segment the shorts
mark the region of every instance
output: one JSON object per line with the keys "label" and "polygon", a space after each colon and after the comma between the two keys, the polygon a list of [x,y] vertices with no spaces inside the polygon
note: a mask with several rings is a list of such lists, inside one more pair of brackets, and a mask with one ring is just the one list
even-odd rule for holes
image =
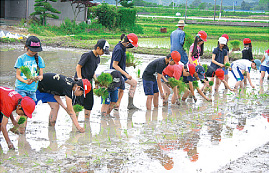
{"label": "shorts", "polygon": [[188,83],[196,80],[196,78],[191,76],[183,76],[183,81],[184,83]]}
{"label": "shorts", "polygon": [[[110,104],[112,102],[116,103],[118,100],[118,89],[117,89],[113,91],[108,91],[109,93],[109,97],[105,99],[105,104]],[[103,99],[101,97],[101,105],[103,103]]]}
{"label": "shorts", "polygon": [[261,65],[260,67],[260,71],[265,71],[266,73],[266,70],[269,75],[269,67]]}
{"label": "shorts", "polygon": [[143,79],[143,86],[145,94],[146,95],[154,95],[154,93],[158,93],[159,92],[158,87],[157,81],[148,81]]}
{"label": "shorts", "polygon": [[0,114],[0,123],[2,123],[3,115],[1,111]]}
{"label": "shorts", "polygon": [[238,68],[240,67],[234,66],[233,67],[233,63],[231,66],[232,70],[233,71],[231,71],[237,82],[238,81],[242,81],[244,78],[244,77],[240,69]]}
{"label": "shorts", "polygon": [[16,88],[15,87],[15,91],[21,95],[23,97],[27,96],[31,98],[35,101],[37,100],[36,96],[36,92],[34,91],[28,91]]}
{"label": "shorts", "polygon": [[73,104],[78,104],[83,106],[84,108],[84,109],[88,110],[92,110],[94,102],[93,92],[93,88],[89,93],[87,93],[85,98],[84,99],[84,95],[80,96],[77,96],[76,99],[75,99]]}
{"label": "shorts", "polygon": [[53,94],[41,92],[38,90],[36,92],[36,99],[37,97],[36,105],[41,99],[42,103],[53,102],[57,102],[56,99],[55,99]]}
{"label": "shorts", "polygon": [[222,69],[224,71],[224,75],[228,75],[228,68],[227,70],[224,66]]}

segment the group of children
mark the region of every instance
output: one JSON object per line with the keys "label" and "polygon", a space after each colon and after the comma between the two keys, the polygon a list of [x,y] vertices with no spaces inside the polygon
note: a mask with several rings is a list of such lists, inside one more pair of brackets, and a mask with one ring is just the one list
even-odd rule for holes
{"label": "group of children", "polygon": [[[97,79],[95,72],[100,62],[100,56],[104,54],[109,54],[109,45],[107,41],[103,39],[99,39],[93,50],[83,54],[76,67],[74,78],[70,78],[60,74],[52,73],[42,73],[45,66],[44,60],[38,54],[42,49],[40,40],[34,36],[29,36],[25,45],[26,53],[18,57],[14,67],[16,70],[15,90],[0,86],[1,98],[0,108],[1,112],[0,121],[1,130],[5,138],[9,148],[13,149],[14,147],[8,136],[6,125],[10,116],[14,127],[20,127],[19,133],[24,133],[27,125],[27,117],[31,118],[37,102],[41,100],[44,103],[48,103],[51,109],[49,116],[49,125],[53,127],[56,123],[59,107],[63,107],[70,116],[77,129],[81,132],[85,132],[85,129],[79,125],[76,114],[73,107],[74,104],[79,104],[84,107],[85,119],[89,119],[94,103],[93,89],[92,84],[94,80],[95,88],[102,87]],[[181,61],[181,56],[179,52],[173,51],[165,57],[156,59],[149,63],[142,74],[144,92],[147,97],[146,104],[146,109],[151,110],[153,101],[154,107],[158,107],[159,92],[163,102],[163,106],[167,104],[170,93],[170,87],[173,91],[172,104],[180,104],[180,100],[185,101],[190,94],[193,99],[197,101],[194,91],[195,88],[200,95],[208,101],[212,101],[203,93],[204,87],[210,87],[208,77],[213,82],[215,78],[215,91],[217,91],[221,82],[223,82],[226,88],[232,90],[228,84],[228,70],[225,65],[229,60],[229,50],[227,44],[229,37],[225,33],[218,41],[218,47],[213,50],[211,64],[205,69],[200,62],[200,58],[203,54],[204,44],[207,40],[207,35],[205,31],[199,31],[189,51],[189,61],[184,64]],[[138,38],[133,32],[127,35],[123,34],[120,41],[115,47],[112,53],[110,68],[101,72],[111,74],[113,81],[107,89],[109,94],[107,98],[102,102],[101,114],[107,116],[114,109],[118,109],[122,99],[126,83],[130,85],[128,96],[128,109],[138,109],[133,103],[137,82],[126,70],[126,49],[136,47],[138,47]],[[249,75],[251,67],[258,70],[262,61],[260,85],[262,85],[265,74],[265,71],[269,72],[269,48],[266,52],[267,54],[263,57],[261,61],[253,58],[251,50],[251,39],[244,39],[243,59],[234,61],[229,68],[237,81],[235,85],[235,90],[245,80],[244,73],[249,81],[250,85],[254,88]],[[172,88],[169,82],[169,78],[180,80],[188,86],[184,89],[182,99],[176,86]],[[28,79],[21,69],[25,66],[29,68],[32,77]],[[199,79],[204,85],[201,89],[193,84]],[[18,122],[21,117],[26,117],[26,121],[19,125]],[[11,112],[15,110],[18,115],[16,120]],[[63,103],[60,96],[65,96],[66,104]]]}

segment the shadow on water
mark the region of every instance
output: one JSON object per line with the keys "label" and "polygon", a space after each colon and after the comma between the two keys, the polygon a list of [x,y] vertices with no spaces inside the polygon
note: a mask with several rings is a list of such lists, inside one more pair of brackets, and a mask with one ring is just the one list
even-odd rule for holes
{"label": "shadow on water", "polygon": [[[134,101],[141,109],[136,111],[130,111],[126,109],[128,97],[127,89],[124,95],[119,111],[114,110],[111,114],[114,118],[100,117],[101,98],[95,97],[95,104],[89,121],[84,121],[83,111],[79,115],[79,123],[87,129],[85,133],[78,133],[70,118],[62,108],[59,111],[56,127],[48,127],[49,106],[45,104],[39,104],[29,122],[25,135],[16,135],[10,132],[9,134],[16,150],[9,150],[1,133],[1,143],[0,154],[1,170],[9,172],[17,172],[23,170],[27,172],[87,172],[161,172],[169,170],[173,172],[210,172],[215,171],[231,161],[236,159],[269,141],[269,112],[268,81],[266,80],[264,86],[264,94],[259,94],[259,91],[248,88],[236,94],[226,90],[221,86],[219,94],[205,93],[214,101],[208,102],[198,96],[198,101],[195,103],[189,98],[179,106],[170,104],[164,108],[160,102],[159,107],[147,112],[145,106],[146,98],[144,94],[141,79],[136,76],[137,68],[143,71],[147,65],[156,56],[148,55],[137,55],[143,63],[136,68],[128,67],[127,71],[138,81],[138,85]],[[82,53],[87,52],[87,50],[52,49],[39,54],[44,58],[46,65],[45,71],[60,73],[70,77],[74,75],[75,67]],[[15,76],[14,66],[17,56],[21,55],[23,51],[14,50],[1,53],[1,85],[10,87],[14,86]],[[110,57],[103,57],[97,71],[100,72],[109,67]],[[252,70],[253,82],[258,89],[259,78],[259,72]],[[234,85],[235,81],[230,77],[229,84]],[[9,122],[7,129],[12,127],[13,123]]]}

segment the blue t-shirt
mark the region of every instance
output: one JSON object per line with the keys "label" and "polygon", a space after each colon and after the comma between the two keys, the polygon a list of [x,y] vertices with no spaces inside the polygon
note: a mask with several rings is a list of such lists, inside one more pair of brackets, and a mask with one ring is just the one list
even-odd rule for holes
{"label": "blue t-shirt", "polygon": [[110,69],[114,69],[113,67],[113,63],[114,61],[118,61],[119,62],[118,65],[123,71],[125,71],[126,65],[126,49],[122,44],[120,41],[115,47],[113,51],[110,65]]}
{"label": "blue t-shirt", "polygon": [[[19,56],[14,66],[15,69],[22,67],[20,66],[25,66],[29,67],[29,68],[31,72],[32,76],[36,76],[40,75],[37,72],[37,65],[34,56],[33,57],[29,56],[26,53],[20,56]],[[29,91],[33,91],[35,92],[37,90],[38,82],[33,82],[33,83],[29,85],[20,81],[17,78],[15,82],[15,87],[22,90]],[[41,58],[43,57],[38,56],[38,64],[40,68],[45,68],[45,64],[43,59]],[[21,76],[26,80],[27,80],[26,76],[22,73],[21,72]]]}
{"label": "blue t-shirt", "polygon": [[188,60],[188,56],[184,49],[183,48],[185,37],[185,32],[179,28],[178,29],[172,32],[170,36],[170,41],[171,47],[170,51],[172,52],[173,51],[178,51],[181,55],[181,60],[180,60],[183,64],[187,64]]}
{"label": "blue t-shirt", "polygon": [[[224,57],[227,56],[227,50],[225,49],[221,50],[218,46],[216,49],[215,47],[212,53],[216,55],[215,57],[215,61],[220,62],[218,63],[224,64]],[[212,61],[210,66],[214,68],[215,71],[217,69],[221,67],[219,66],[214,63]]]}

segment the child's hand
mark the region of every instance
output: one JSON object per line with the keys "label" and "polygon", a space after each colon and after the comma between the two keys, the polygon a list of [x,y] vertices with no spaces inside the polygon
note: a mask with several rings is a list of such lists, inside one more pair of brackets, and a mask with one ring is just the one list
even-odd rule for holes
{"label": "child's hand", "polygon": [[11,149],[15,149],[15,148],[12,142],[9,142],[8,144],[8,148]]}
{"label": "child's hand", "polygon": [[253,85],[250,86],[253,88],[255,88],[255,86]]}
{"label": "child's hand", "polygon": [[84,133],[85,131],[86,130],[82,127],[78,128],[78,129],[80,133]]}
{"label": "child's hand", "polygon": [[25,83],[29,85],[33,83],[34,81],[31,79],[27,79]]}
{"label": "child's hand", "polygon": [[165,97],[164,93],[161,93],[161,98],[164,99],[165,99]]}

